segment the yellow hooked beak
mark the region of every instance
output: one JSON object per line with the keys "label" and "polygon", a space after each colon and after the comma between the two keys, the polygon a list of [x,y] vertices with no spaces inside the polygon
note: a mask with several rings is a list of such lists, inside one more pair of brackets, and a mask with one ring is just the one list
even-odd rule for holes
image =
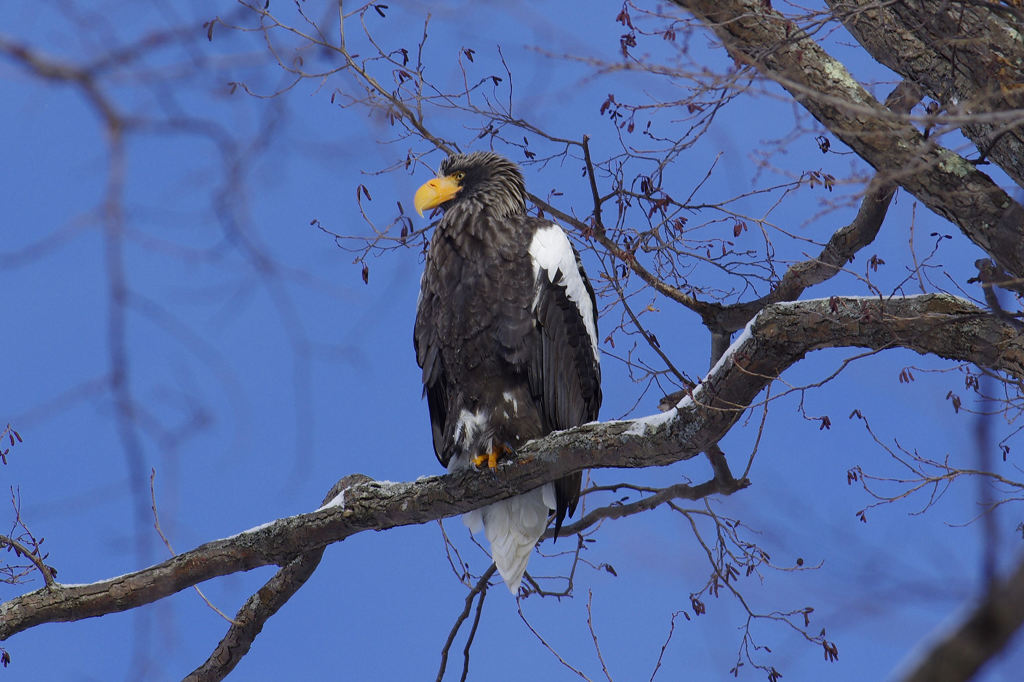
{"label": "yellow hooked beak", "polygon": [[422,218],[424,210],[434,208],[454,198],[461,189],[459,182],[453,175],[443,177],[433,178],[422,185],[416,192],[414,196],[414,207]]}

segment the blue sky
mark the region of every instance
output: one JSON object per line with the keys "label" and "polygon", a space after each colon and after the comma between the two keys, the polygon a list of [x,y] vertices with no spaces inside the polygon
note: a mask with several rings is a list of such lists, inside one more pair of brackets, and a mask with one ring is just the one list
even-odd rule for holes
{"label": "blue sky", "polygon": [[[0,472],[20,496],[22,517],[44,544],[62,582],[82,583],[128,572],[168,556],[151,525],[149,476],[152,469],[162,528],[178,552],[279,517],[313,509],[337,478],[357,471],[385,481],[437,473],[411,340],[421,258],[417,249],[400,249],[368,259],[369,284],[357,264],[311,221],[340,234],[369,234],[354,197],[360,182],[369,189],[368,216],[385,226],[431,172],[426,168],[377,174],[424,144],[399,139],[377,114],[331,104],[332,91],[354,92],[345,74],[303,83],[272,101],[227,91],[232,78],[269,92],[286,81],[267,60],[258,34],[233,34],[217,26],[213,40],[157,51],[142,64],[101,81],[122,111],[150,120],[191,116],[216,126],[216,135],[144,127],[128,136],[122,250],[129,301],[124,339],[142,457],[132,463],[118,434],[115,401],[105,382],[111,368],[108,224],[101,213],[109,168],[103,129],[78,90],[32,78],[9,58],[0,61],[0,129],[6,131],[0,286],[5,325],[0,415],[24,437]],[[758,622],[752,631],[786,679],[882,679],[979,591],[980,525],[958,526],[977,514],[975,485],[959,482],[924,516],[923,497],[855,516],[871,499],[845,479],[850,466],[892,474],[893,463],[849,414],[860,408],[882,441],[973,462],[972,416],[953,413],[945,394],[964,390],[962,374],[915,372],[917,382],[898,383],[902,367],[945,368],[947,364],[900,350],[860,360],[839,379],[803,398],[808,415],[831,415],[830,431],[800,417],[797,394],[774,402],[759,443],[757,411],[721,443],[738,471],[758,442],[748,491],[708,503],[718,514],[742,520],[778,566],[819,566],[818,570],[774,571],[738,583],[751,608],[763,613],[814,606],[813,618],[840,647],[835,664],[783,625]],[[466,593],[451,571],[436,524],[358,535],[328,549],[317,573],[268,624],[233,676],[250,681],[339,675],[352,679],[433,679],[442,645]],[[745,613],[729,596],[705,599],[709,613],[695,617],[688,597],[705,583],[709,565],[685,518],[661,509],[604,525],[587,551],[589,561],[612,564],[617,574],[581,567],[572,600],[524,599],[521,611],[557,652],[593,679],[604,678],[587,623],[588,602],[604,661],[615,680],[649,679],[676,611],[675,631],[657,679],[724,679],[736,660]],[[393,5],[377,29],[390,46],[416,41],[430,12],[429,75],[441,84],[457,83],[459,48],[475,48],[474,74],[500,69],[497,45],[512,70],[514,110],[569,139],[589,134],[599,157],[614,154],[618,135],[598,109],[610,91],[624,99],[673,98],[673,82],[612,70],[595,77],[592,65],[562,56],[618,59],[618,7],[569,2],[550,9],[458,3]],[[14,661],[3,674],[11,679],[176,679],[203,661],[227,627],[190,589],[142,610],[72,623],[40,626],[4,642]],[[793,106],[770,87],[727,109],[672,172],[671,185],[687,195],[720,153],[719,167],[694,201],[714,201],[818,169],[841,177],[864,170],[852,156],[822,155],[807,132],[757,170],[755,153],[793,128]],[[142,33],[232,12],[232,3],[97,5],[99,20],[62,11],[60,2],[9,13],[2,35],[66,60],[87,60]],[[471,679],[577,679],[524,627],[511,596],[502,588],[489,592],[472,656]],[[910,225],[922,254],[931,232],[950,234],[938,256],[961,287],[978,252],[951,227],[900,192],[872,252],[891,264],[871,277],[886,292],[905,279]],[[696,317],[652,296],[651,326],[680,368],[697,378],[707,369],[708,340]],[[848,206],[819,216],[824,190],[801,190],[771,213],[776,223],[820,241],[854,215]],[[604,356],[604,419],[651,414],[661,394],[643,392],[613,355]],[[528,187],[540,196],[557,187],[563,208],[584,213],[590,193],[577,162],[524,166]],[[659,470],[594,472],[595,482],[661,485],[709,476],[707,464],[697,459]],[[273,573],[267,568],[210,581],[202,588],[218,607],[230,614]],[[782,377],[793,386],[820,380],[856,351],[817,352]],[[430,121],[467,150],[478,148],[471,118],[433,112]],[[1018,511],[1010,506],[1000,516],[1002,562],[1019,555]],[[479,573],[490,562],[455,518],[443,526]],[[726,61],[703,33],[693,34],[687,59],[719,69]],[[855,277],[842,276],[808,295],[868,294]],[[986,671],[986,680],[1010,679],[1024,661],[1016,650]],[[564,559],[533,557],[530,572],[545,576],[565,569]],[[161,81],[150,74],[203,63],[187,81]],[[851,70],[866,81],[892,78],[862,59]],[[223,164],[224,139],[245,155],[237,167]],[[781,253],[796,259],[807,246],[775,237]],[[751,198],[740,205],[753,215],[773,199]],[[3,600],[37,587],[37,583],[0,589]],[[448,679],[457,679],[462,640],[454,648]],[[826,44],[838,54],[852,53],[837,33]],[[602,331],[617,324],[614,311],[602,321]],[[659,113],[659,124],[672,127],[673,114]],[[643,41],[657,59],[666,49]],[[851,267],[863,274],[867,253]],[[509,98],[506,82],[493,94]]]}

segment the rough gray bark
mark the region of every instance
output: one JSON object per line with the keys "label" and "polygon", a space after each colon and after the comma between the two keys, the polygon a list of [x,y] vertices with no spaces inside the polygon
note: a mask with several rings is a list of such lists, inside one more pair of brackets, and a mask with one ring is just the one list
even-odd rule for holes
{"label": "rough gray bark", "polygon": [[963,132],[977,147],[981,156],[998,164],[1019,185],[1024,187],[1024,82],[1021,75],[1024,70],[1024,10],[999,3],[953,2],[946,0],[916,0],[884,4],[876,0],[827,0],[834,13],[874,59],[918,85],[942,107],[942,113],[975,118],[977,122],[962,125]]}
{"label": "rough gray bark", "polygon": [[[279,570],[261,589],[251,596],[235,615],[231,626],[206,661],[184,678],[185,682],[212,682],[222,679],[233,670],[246,654],[268,619],[276,613],[305,583],[319,565],[325,548],[319,547],[298,555]],[[352,485],[370,480],[366,475],[354,474],[339,480],[323,500],[322,505],[326,504],[342,491]]]}
{"label": "rough gray bark", "polygon": [[852,77],[846,68],[787,18],[758,0],[673,0],[711,28],[736,60],[750,64],[789,92],[795,100],[869,164],[906,189],[936,213],[956,224],[970,240],[989,253],[1002,268],[1018,277],[1024,275],[1024,208],[966,159],[928,139],[905,119],[886,109]]}
{"label": "rough gray bark", "polygon": [[[78,620],[126,610],[154,601],[211,578],[270,564],[286,566],[302,556],[361,531],[422,523],[459,514],[587,468],[660,466],[691,458],[715,444],[732,427],[764,387],[789,366],[814,349],[854,346],[877,349],[900,347],[979,365],[1024,380],[1024,340],[1010,321],[1003,321],[962,299],[946,295],[925,295],[896,299],[831,298],[772,305],[761,312],[704,381],[669,412],[644,419],[595,423],[552,434],[522,447],[517,462],[499,468],[497,477],[469,471],[454,475],[426,477],[410,483],[382,483],[362,478],[339,482],[340,492],[325,506],[313,512],[280,519],[265,526],[206,544],[140,571],[91,584],[68,586],[57,584],[14,598],[0,605],[0,641],[41,623]],[[717,479],[676,492],[686,498],[733,491]]]}

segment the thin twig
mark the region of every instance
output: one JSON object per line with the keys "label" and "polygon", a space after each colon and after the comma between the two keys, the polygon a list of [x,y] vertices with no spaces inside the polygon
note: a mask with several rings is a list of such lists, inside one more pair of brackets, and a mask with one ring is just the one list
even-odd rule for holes
{"label": "thin twig", "polygon": [[[469,616],[474,599],[480,593],[482,604],[483,596],[487,589],[490,579],[496,571],[496,565],[492,563],[469,592],[466,597],[463,611],[458,616],[449,634],[441,653],[441,660],[436,681],[441,682],[444,675],[451,646],[462,624]],[[475,632],[477,623],[479,619],[479,610],[471,632],[470,641]],[[468,645],[467,643],[465,667],[468,668]]]}
{"label": "thin twig", "polygon": [[586,606],[587,616],[587,624],[596,653],[604,674],[608,682],[614,682],[608,669],[601,650],[596,632],[593,625],[592,612],[592,591],[588,589],[588,598]]}
{"label": "thin twig", "polygon": [[[173,557],[176,554],[169,540],[162,530],[159,518],[155,496],[155,468],[151,468],[150,483],[150,487],[152,506],[151,506],[154,518],[154,527],[168,550]],[[238,623],[218,608],[207,598],[198,585],[192,585],[193,588],[207,605],[210,608],[227,621],[234,625],[238,625]]]}
{"label": "thin twig", "polygon": [[521,619],[530,631],[542,644],[549,652],[557,658],[560,663],[573,672],[582,679],[588,682],[594,682],[587,675],[567,662],[544,638],[528,621],[522,611],[522,602],[517,599],[517,611]]}
{"label": "thin twig", "polygon": [[36,553],[15,539],[5,535],[0,535],[0,549],[7,547],[12,548],[18,556],[23,556],[33,563],[42,575],[46,586],[51,588],[55,583],[51,568],[46,565]]}

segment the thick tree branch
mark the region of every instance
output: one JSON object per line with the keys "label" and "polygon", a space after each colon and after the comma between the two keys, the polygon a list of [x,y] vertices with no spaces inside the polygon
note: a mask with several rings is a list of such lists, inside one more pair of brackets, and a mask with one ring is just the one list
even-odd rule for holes
{"label": "thick tree branch", "polygon": [[[300,555],[279,570],[258,592],[251,596],[237,613],[229,630],[206,661],[185,678],[189,682],[214,682],[224,678],[248,652],[254,639],[262,630],[263,626],[305,583],[319,564],[325,550],[321,547]],[[356,474],[338,480],[321,504],[326,504],[348,486],[370,480],[367,476]]]}
{"label": "thick tree branch", "polygon": [[[961,128],[977,147],[982,157],[992,159],[1010,175],[1018,185],[1024,186],[1024,90],[1021,86],[1020,65],[1024,59],[1024,44],[1021,40],[1020,24],[1014,25],[1014,13],[1004,13],[998,3],[949,2],[945,0],[918,0],[914,2],[881,3],[876,0],[827,0],[830,7],[860,44],[879,62],[921,86],[930,97],[941,104],[946,114],[967,114],[971,121]],[[993,120],[992,112],[999,112],[998,120]]]}
{"label": "thick tree branch", "polygon": [[1021,562],[1005,581],[993,585],[981,602],[958,627],[926,653],[913,671],[902,678],[906,682],[963,682],[972,678],[982,665],[999,652],[1024,622],[1024,562]]}
{"label": "thick tree branch", "polygon": [[1013,276],[1024,276],[1024,207],[1014,201],[986,175],[957,154],[930,141],[903,118],[887,110],[855,80],[842,63],[832,57],[786,17],[759,0],[674,0],[710,27],[735,59],[751,64],[790,93],[810,113],[866,161],[898,183],[935,212],[957,225],[963,233]]}
{"label": "thick tree branch", "polygon": [[322,547],[298,556],[282,568],[256,593],[250,597],[236,615],[235,622],[207,660],[183,679],[188,682],[215,682],[223,679],[248,652],[255,638],[262,630],[264,623],[281,608],[308,579],[319,564],[324,551]]}
{"label": "thick tree branch", "polygon": [[522,446],[517,462],[499,468],[496,476],[482,476],[473,471],[422,478],[412,483],[385,483],[363,480],[344,487],[327,505],[315,511],[278,520],[228,538],[214,541],[142,570],[92,584],[68,586],[55,584],[0,604],[0,639],[45,622],[71,621],[134,608],[214,577],[271,564],[285,566],[298,557],[362,531],[428,522],[461,513],[525,491],[573,472],[589,468],[662,466],[693,457],[721,439],[742,415],[744,409],[777,375],[810,351],[829,347],[904,348],[980,365],[1024,380],[1024,340],[1015,327],[964,300],[946,295],[926,295],[896,299],[833,298],[772,305],[758,315],[701,384],[668,412],[641,419],[590,424],[553,434]]}

